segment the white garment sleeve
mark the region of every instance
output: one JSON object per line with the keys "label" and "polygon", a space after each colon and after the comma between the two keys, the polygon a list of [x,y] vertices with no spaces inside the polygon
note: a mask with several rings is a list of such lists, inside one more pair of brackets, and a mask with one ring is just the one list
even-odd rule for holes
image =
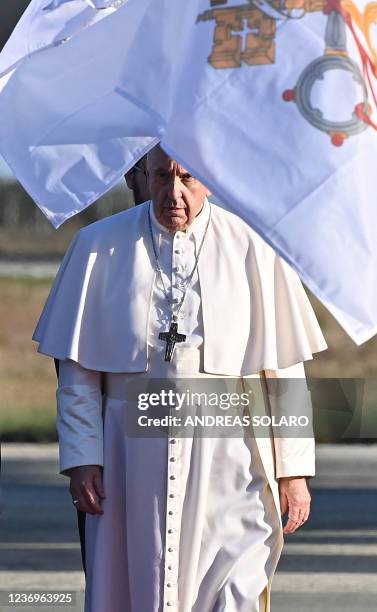
{"label": "white garment sleeve", "polygon": [[[307,387],[304,364],[301,362],[287,368],[274,370],[265,370],[268,394],[271,411],[271,416],[275,416],[277,420],[283,415],[287,416],[294,415],[306,415],[309,419],[309,428],[310,437],[284,437],[274,436],[275,462],[275,478],[301,476],[311,477],[315,475],[315,441],[312,426],[313,413],[310,392]],[[277,392],[278,386],[275,379],[292,378],[291,384],[287,386],[288,392],[284,393]]]}
{"label": "white garment sleeve", "polygon": [[64,472],[70,468],[85,465],[98,465],[103,466],[103,430],[101,372],[84,368],[74,361],[68,359],[59,361],[59,380],[56,392],[57,404],[57,413],[56,424],[58,433],[59,447],[60,473],[69,476]]}

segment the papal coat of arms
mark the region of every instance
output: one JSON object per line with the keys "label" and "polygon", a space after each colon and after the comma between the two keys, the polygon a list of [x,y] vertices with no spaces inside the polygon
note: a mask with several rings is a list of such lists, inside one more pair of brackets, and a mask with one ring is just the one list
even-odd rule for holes
{"label": "papal coat of arms", "polygon": [[[276,41],[277,22],[282,20],[303,19],[309,13],[321,11],[326,15],[326,24],[324,34],[324,53],[304,68],[296,84],[292,87],[282,91],[282,100],[286,102],[295,102],[302,116],[313,126],[329,135],[334,146],[341,146],[346,138],[357,134],[370,127],[377,128],[372,118],[371,100],[377,107],[377,100],[373,80],[377,78],[377,53],[372,40],[372,26],[377,25],[377,2],[372,2],[367,5],[362,13],[352,0],[249,0],[245,3],[235,6],[228,6],[228,0],[210,0],[210,8],[198,16],[198,22],[213,20],[215,25],[212,50],[208,58],[209,64],[216,69],[238,68],[243,65],[258,66],[274,64],[279,51]],[[324,112],[313,103],[312,94],[315,84],[331,71],[340,71],[350,73],[359,87],[360,99],[350,111],[350,119],[338,121],[325,117]],[[356,63],[349,55],[347,48],[347,28],[351,31],[360,54],[361,63]]]}

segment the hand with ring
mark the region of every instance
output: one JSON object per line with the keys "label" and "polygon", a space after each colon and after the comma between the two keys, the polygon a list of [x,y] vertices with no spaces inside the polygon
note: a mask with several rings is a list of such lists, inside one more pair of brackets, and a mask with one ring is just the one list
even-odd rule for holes
{"label": "hand with ring", "polygon": [[311,498],[306,477],[284,477],[279,479],[279,488],[281,512],[282,516],[288,512],[288,519],[286,524],[283,529],[283,534],[288,534],[293,533],[305,523],[309,517]]}
{"label": "hand with ring", "polygon": [[106,497],[104,491],[102,479],[102,466],[94,465],[77,466],[70,469],[69,474],[71,478],[69,490],[72,497],[72,502],[78,510],[92,514],[103,514],[104,512],[101,506],[101,501]]}

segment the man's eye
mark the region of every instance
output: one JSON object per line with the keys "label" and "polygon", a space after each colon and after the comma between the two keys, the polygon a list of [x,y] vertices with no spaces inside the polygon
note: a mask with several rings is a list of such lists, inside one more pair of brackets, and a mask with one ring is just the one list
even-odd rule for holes
{"label": "man's eye", "polygon": [[168,175],[166,172],[162,171],[157,171],[159,172],[156,172],[155,176],[160,179],[166,179]]}

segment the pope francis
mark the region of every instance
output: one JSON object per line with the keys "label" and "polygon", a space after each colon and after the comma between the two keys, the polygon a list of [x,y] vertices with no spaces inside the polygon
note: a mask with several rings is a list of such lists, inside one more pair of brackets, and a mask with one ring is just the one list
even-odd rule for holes
{"label": "pope francis", "polygon": [[[146,170],[151,200],[85,227],[76,234],[66,254],[32,338],[40,343],[38,350],[59,360],[57,411],[61,473],[70,476],[70,490],[75,506],[86,513],[86,579],[85,612],[267,612],[270,608],[271,583],[283,544],[283,532],[292,533],[307,520],[311,503],[307,479],[315,474],[314,437],[276,437],[271,429],[268,436],[175,436],[145,437],[129,435],[126,416],[135,409],[131,385],[144,385],[153,378],[168,380],[183,378],[229,381],[232,377],[244,385],[256,379],[262,387],[262,412],[271,416],[280,406],[273,384],[279,378],[305,379],[303,362],[327,347],[298,275],[240,218],[207,201],[208,189],[158,146],[148,154]],[[289,514],[284,529],[280,516]]]}

